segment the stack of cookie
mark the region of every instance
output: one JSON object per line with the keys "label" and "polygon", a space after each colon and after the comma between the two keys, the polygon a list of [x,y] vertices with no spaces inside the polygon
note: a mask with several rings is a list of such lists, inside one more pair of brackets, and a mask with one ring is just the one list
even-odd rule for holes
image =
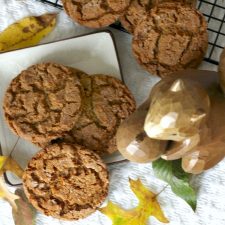
{"label": "stack of cookie", "polygon": [[131,93],[125,85],[119,80],[113,77],[105,75],[92,75],[90,76],[79,70],[54,63],[42,63],[30,67],[26,70],[22,71],[11,83],[6,92],[3,106],[5,114],[5,118],[12,130],[19,136],[43,148],[29,163],[23,177],[24,187],[27,197],[36,208],[48,215],[63,219],[78,219],[83,218],[90,214],[100,205],[107,195],[108,189],[108,175],[107,170],[99,155],[103,155],[117,151],[115,136],[117,129],[122,121],[130,115],[135,109],[135,102]]}
{"label": "stack of cookie", "polygon": [[85,26],[96,28],[107,26],[119,19],[124,27],[133,35],[132,47],[134,55],[140,65],[142,65],[149,73],[163,77],[170,75],[174,72],[188,68],[197,68],[202,61],[207,50],[208,44],[207,24],[204,17],[199,11],[195,9],[196,4],[196,0],[127,0],[113,1],[109,0],[105,1],[101,0],[97,1],[93,0],[84,1],[68,0],[63,0],[64,9],[73,20]]}

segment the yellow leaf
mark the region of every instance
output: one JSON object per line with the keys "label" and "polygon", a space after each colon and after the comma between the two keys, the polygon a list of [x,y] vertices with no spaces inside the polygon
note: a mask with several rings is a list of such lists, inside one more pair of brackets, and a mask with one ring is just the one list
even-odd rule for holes
{"label": "yellow leaf", "polygon": [[1,33],[0,34],[0,52],[2,52],[17,49],[35,45],[39,43],[44,37],[52,31],[55,26],[56,22],[56,14],[47,14],[37,17],[31,16],[33,17],[27,17],[22,19],[11,25],[7,28]]}
{"label": "yellow leaf", "polygon": [[23,169],[19,166],[17,162],[10,157],[4,156],[0,156],[0,174],[1,176],[4,172],[9,171],[10,171],[15,174],[19,177],[22,178],[23,173]]}
{"label": "yellow leaf", "polygon": [[137,207],[133,209],[129,210],[126,210],[122,209],[118,206],[111,202],[108,203],[106,207],[100,209],[101,212],[106,215],[112,220],[113,224],[114,225],[143,225],[147,224],[148,219],[150,216],[154,216],[156,218],[161,222],[166,223],[170,223],[164,215],[158,202],[156,198],[157,196],[152,192],[145,187],[140,180],[135,181],[130,179],[130,186],[132,190],[137,197],[139,201],[139,203]]}
{"label": "yellow leaf", "polygon": [[6,186],[2,176],[0,178],[0,197],[5,199],[5,200],[9,202],[13,209],[14,210],[16,211],[17,210],[17,206],[15,200],[20,198],[19,197],[19,196],[16,195],[8,191],[8,190],[7,186]]}

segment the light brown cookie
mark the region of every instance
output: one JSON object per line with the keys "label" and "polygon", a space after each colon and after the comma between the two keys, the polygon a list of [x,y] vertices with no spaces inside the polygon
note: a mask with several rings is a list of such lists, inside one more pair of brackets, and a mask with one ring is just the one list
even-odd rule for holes
{"label": "light brown cookie", "polygon": [[143,20],[147,15],[147,13],[150,9],[152,5],[152,0],[132,0],[130,6],[122,17],[120,17],[120,21],[123,27],[129,32],[133,34],[135,28],[141,20]]}
{"label": "light brown cookie", "polygon": [[122,16],[125,11],[128,7],[130,3],[130,0],[62,0],[64,8],[68,15],[74,20],[82,25],[93,28],[98,28],[107,26],[113,23],[121,16]]}
{"label": "light brown cookie", "polygon": [[224,93],[225,93],[225,47],[222,53],[221,53],[219,65],[219,73],[220,81],[220,85]]}
{"label": "light brown cookie", "polygon": [[79,116],[82,103],[83,88],[80,83],[78,76],[82,72],[77,70],[76,73],[68,68],[64,66],[53,63],[42,63],[30,67],[19,74],[11,83],[6,92],[3,106],[5,113],[5,117],[11,129],[18,135],[34,143],[38,143],[41,144],[62,136],[64,132],[71,130],[75,124]]}
{"label": "light brown cookie", "polygon": [[208,43],[207,24],[203,15],[195,9],[191,7],[177,3],[165,3],[157,6],[150,10],[149,15],[136,27],[132,43],[132,47],[134,55],[139,63],[147,69],[151,73],[162,77],[170,74],[176,71],[188,68],[196,68],[202,61],[207,49]]}
{"label": "light brown cookie", "polygon": [[152,8],[160,3],[171,2],[180,2],[184,4],[188,4],[192,6],[196,6],[196,0],[132,0],[130,5],[128,9],[127,9],[125,13],[121,18],[120,16],[120,21],[123,27],[129,32],[133,34],[134,32],[134,30],[140,21],[144,19],[147,15],[151,8]]}
{"label": "light brown cookie", "polygon": [[188,5],[195,7],[197,4],[197,0],[152,0],[153,7],[154,6],[155,6],[162,3],[172,2],[176,3],[180,3]]}
{"label": "light brown cookie", "polygon": [[87,217],[92,213],[100,206],[107,196],[109,183],[108,178],[108,173],[105,165],[98,156],[93,152],[88,150],[83,147],[76,145],[61,143],[63,144],[54,144],[39,152],[34,156],[28,164],[23,176],[23,185],[25,193],[28,199],[34,207],[46,215],[65,220],[75,220]]}
{"label": "light brown cookie", "polygon": [[76,142],[96,152],[101,155],[114,152],[117,150],[115,136],[117,129],[121,122],[129,116],[135,110],[136,106],[135,101],[131,93],[125,85],[119,80],[113,77],[104,75],[92,75],[81,80],[85,93],[85,101],[83,106],[82,113],[80,117],[76,123],[73,129],[65,136],[63,140],[72,142]]}

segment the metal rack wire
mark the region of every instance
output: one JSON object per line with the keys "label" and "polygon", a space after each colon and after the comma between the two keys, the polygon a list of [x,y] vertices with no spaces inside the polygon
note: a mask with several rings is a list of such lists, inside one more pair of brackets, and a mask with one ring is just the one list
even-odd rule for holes
{"label": "metal rack wire", "polygon": [[[208,51],[206,55],[205,60],[206,61],[213,64],[218,65],[219,59],[219,57],[222,51],[225,46],[225,0],[199,0],[198,3],[198,8],[203,14],[208,22],[209,42],[209,46]],[[62,9],[62,4],[60,0],[37,0],[47,4],[48,4],[58,8]],[[117,23],[112,25],[112,27],[120,30],[124,32],[127,32],[120,26],[121,25]]]}

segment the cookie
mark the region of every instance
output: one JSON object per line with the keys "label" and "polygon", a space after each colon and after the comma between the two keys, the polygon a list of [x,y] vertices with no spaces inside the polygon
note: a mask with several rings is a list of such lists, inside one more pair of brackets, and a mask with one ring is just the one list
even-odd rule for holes
{"label": "cookie", "polygon": [[113,23],[121,16],[122,16],[125,11],[128,7],[130,3],[130,0],[62,0],[63,5],[65,10],[70,17],[75,21],[82,25],[93,28],[98,28],[107,26]]}
{"label": "cookie", "polygon": [[19,136],[34,143],[39,143],[40,145],[62,136],[64,132],[71,130],[75,124],[79,116],[82,103],[83,93],[82,88],[78,76],[82,72],[77,70],[76,73],[68,68],[64,66],[53,63],[42,63],[30,67],[26,70],[22,71],[11,83],[6,92],[3,106],[6,120],[13,131]]}
{"label": "cookie", "polygon": [[152,0],[132,0],[130,6],[122,17],[120,17],[120,21],[122,25],[128,32],[133,34],[135,28],[139,22],[147,16],[147,13],[150,9],[152,5]]}
{"label": "cookie", "polygon": [[225,93],[225,49],[224,49],[220,57],[219,69],[220,85],[224,93]]}
{"label": "cookie", "polygon": [[[120,21],[122,25],[128,32],[133,34],[134,32],[134,30],[140,21],[144,19],[147,15],[151,8],[160,3],[163,3],[171,1],[176,1],[174,0],[132,0],[130,5],[128,9],[127,9],[125,13],[121,18],[120,16]],[[180,2],[194,6],[196,5],[196,0],[176,0],[177,1],[175,2]]]}
{"label": "cookie", "polygon": [[23,185],[25,193],[28,199],[34,207],[46,215],[65,220],[75,220],[87,217],[92,213],[100,206],[107,196],[109,183],[108,178],[108,173],[105,165],[96,153],[78,145],[61,143],[63,144],[54,144],[39,152],[30,160],[23,176]]}
{"label": "cookie", "polygon": [[80,117],[71,131],[62,139],[71,142],[75,142],[87,147],[92,150],[101,155],[117,151],[116,142],[115,136],[117,129],[122,121],[128,117],[131,113],[135,111],[136,106],[135,101],[131,93],[125,85],[119,80],[113,77],[104,75],[92,75],[81,80],[85,93],[85,101],[83,106],[82,113]]}
{"label": "cookie", "polygon": [[152,0],[152,4],[155,6],[162,3],[173,2],[180,3],[188,5],[195,7],[197,4],[197,0]]}
{"label": "cookie", "polygon": [[135,27],[134,36],[132,42],[132,47],[134,55],[139,63],[152,74],[162,77],[166,76],[176,71],[183,70],[187,68],[196,68],[202,61],[207,49],[208,43],[207,24],[203,15],[198,11],[192,7],[176,3],[163,3],[151,9],[147,17]]}

